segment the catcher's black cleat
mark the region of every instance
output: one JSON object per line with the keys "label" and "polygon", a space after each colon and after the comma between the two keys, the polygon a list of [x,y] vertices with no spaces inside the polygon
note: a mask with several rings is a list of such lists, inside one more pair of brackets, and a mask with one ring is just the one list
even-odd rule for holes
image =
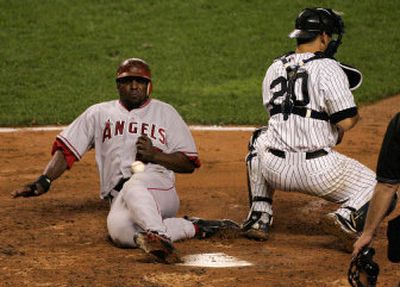
{"label": "catcher's black cleat", "polygon": [[248,218],[242,225],[242,232],[247,238],[263,241],[268,239],[273,218],[271,215],[265,212],[253,211]]}
{"label": "catcher's black cleat", "polygon": [[217,234],[228,238],[230,234],[239,233],[240,229],[240,225],[233,221],[228,219],[214,220],[207,220],[195,217],[191,217],[185,216],[184,218],[192,222],[195,227],[196,231],[195,238],[202,239],[207,238]]}
{"label": "catcher's black cleat", "polygon": [[353,249],[353,245],[359,236],[359,235],[355,227],[351,221],[347,220],[339,214],[333,212],[327,214],[322,222],[322,228],[325,233],[336,236],[340,241],[340,245],[346,252],[351,253]]}
{"label": "catcher's black cleat", "polygon": [[134,236],[134,242],[136,243],[137,247],[141,249],[145,252],[153,256],[157,261],[162,263],[169,264],[180,263],[181,261],[170,239],[169,239],[164,236],[160,235],[155,232],[150,231],[144,232],[139,233]]}

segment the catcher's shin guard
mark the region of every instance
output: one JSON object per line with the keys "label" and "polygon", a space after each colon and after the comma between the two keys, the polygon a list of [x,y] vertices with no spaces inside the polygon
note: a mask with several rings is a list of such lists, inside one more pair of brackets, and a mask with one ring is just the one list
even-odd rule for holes
{"label": "catcher's shin guard", "polygon": [[256,146],[256,140],[263,130],[263,128],[256,130],[253,134],[250,140],[248,148],[249,151],[246,157],[247,180],[248,186],[249,203],[251,211],[255,211],[266,212],[272,215],[272,210],[271,206],[272,202],[272,190],[268,187],[264,177],[262,173],[262,164],[257,153]]}
{"label": "catcher's shin guard", "polygon": [[249,152],[246,157],[246,162],[247,176],[250,210],[246,220],[245,221],[242,226],[242,231],[244,235],[252,239],[265,240],[268,238],[270,226],[272,223],[272,195],[273,191],[268,186],[262,173],[262,166],[255,147],[257,138],[265,128],[261,128],[254,132],[250,140],[248,148]]}

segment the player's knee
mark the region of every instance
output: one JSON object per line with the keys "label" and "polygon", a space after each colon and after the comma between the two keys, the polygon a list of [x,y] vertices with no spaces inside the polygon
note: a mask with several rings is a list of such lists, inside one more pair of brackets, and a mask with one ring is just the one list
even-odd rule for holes
{"label": "player's knee", "polygon": [[146,185],[139,181],[131,180],[129,180],[124,186],[122,190],[121,189],[121,194],[126,201],[133,202],[141,200],[143,193],[147,193],[147,189]]}
{"label": "player's knee", "polygon": [[107,226],[108,232],[112,241],[117,247],[124,248],[131,248],[135,246],[133,239],[134,233],[135,235],[135,230],[132,223],[124,215],[117,212],[110,212],[107,218]]}

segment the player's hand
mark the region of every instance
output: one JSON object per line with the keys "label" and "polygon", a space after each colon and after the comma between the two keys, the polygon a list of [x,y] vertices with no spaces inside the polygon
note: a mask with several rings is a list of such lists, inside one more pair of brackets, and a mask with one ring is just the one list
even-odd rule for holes
{"label": "player's hand", "polygon": [[28,197],[37,196],[41,195],[49,190],[51,184],[51,180],[48,176],[43,174],[44,175],[39,176],[37,180],[36,181],[26,185],[23,187],[12,192],[12,194],[11,194],[14,198],[19,197]]}
{"label": "player's hand", "polygon": [[154,155],[155,151],[151,140],[146,136],[140,136],[137,141],[136,143],[137,153],[136,160],[138,160],[142,161],[146,163],[151,162],[154,160]]}
{"label": "player's hand", "polygon": [[352,257],[355,258],[360,252],[363,248],[367,246],[371,243],[373,239],[373,235],[371,235],[367,233],[364,232],[353,245],[353,250]]}
{"label": "player's hand", "polygon": [[[14,190],[11,194],[13,198],[22,197],[27,197],[38,196],[46,192],[42,186],[40,184],[36,183],[37,184],[34,183],[30,184],[29,184],[21,188]],[[36,189],[33,189],[32,186],[34,184],[36,185]]]}

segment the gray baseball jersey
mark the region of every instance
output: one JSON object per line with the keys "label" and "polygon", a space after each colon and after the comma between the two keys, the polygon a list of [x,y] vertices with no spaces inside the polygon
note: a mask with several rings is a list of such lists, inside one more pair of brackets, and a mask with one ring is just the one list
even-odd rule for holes
{"label": "gray baseball jersey", "polygon": [[[161,152],[167,153],[182,152],[199,167],[198,154],[194,141],[189,129],[181,117],[172,106],[158,100],[151,99],[139,108],[129,111],[117,100],[102,103],[91,106],[56,137],[79,159],[91,148],[95,148],[97,165],[100,179],[100,198],[112,198],[111,208],[107,218],[107,225],[109,233],[115,244],[125,247],[135,247],[133,238],[136,233],[145,230],[150,230],[166,236],[173,241],[193,237],[195,233],[193,224],[187,220],[175,217],[179,207],[179,199],[176,192],[174,172],[160,165],[150,163],[146,164],[144,172],[132,175],[131,166],[136,157],[136,143],[139,136],[144,135],[151,139],[153,146]],[[129,179],[121,188],[117,188],[120,179]]]}
{"label": "gray baseball jersey", "polygon": [[[105,198],[121,178],[129,178],[132,174],[130,167],[136,156],[136,142],[139,136],[146,135],[151,139],[154,147],[165,153],[182,152],[190,158],[198,158],[198,153],[193,138],[185,122],[171,105],[152,98],[143,107],[129,111],[124,108],[118,100],[101,103],[91,106],[56,137],[67,146],[78,160],[91,148],[95,146],[96,154],[96,161],[100,177],[101,197]],[[173,186],[174,178],[174,173],[157,164],[147,164],[146,170],[168,174]]]}

